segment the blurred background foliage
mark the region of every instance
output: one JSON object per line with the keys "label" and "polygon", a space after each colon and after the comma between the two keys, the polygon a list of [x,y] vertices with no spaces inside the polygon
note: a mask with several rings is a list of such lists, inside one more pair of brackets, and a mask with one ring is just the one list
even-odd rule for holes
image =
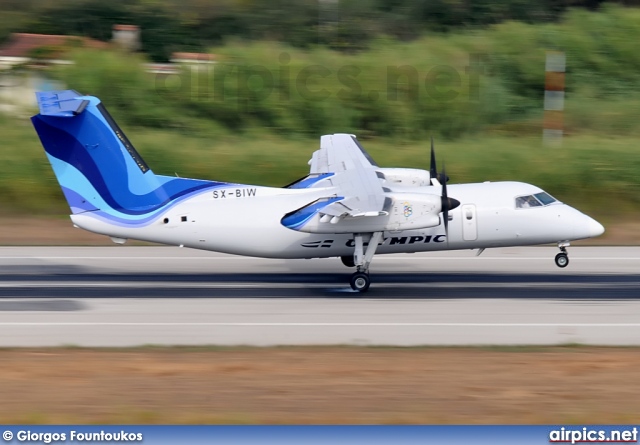
{"label": "blurred background foliage", "polygon": [[[478,28],[507,21],[518,21],[526,23],[545,23],[558,21],[568,8],[597,10],[605,0],[465,0],[274,0],[269,2],[258,0],[99,0],[3,0],[0,4],[0,42],[11,32],[81,35],[109,41],[113,24],[136,24],[142,28],[142,50],[154,61],[167,61],[173,51],[203,50],[231,38],[278,41],[299,48],[320,45],[346,51],[360,50],[368,47],[379,36],[390,36],[404,41],[418,38],[426,32],[447,32]],[[640,4],[639,0],[622,0],[618,2],[627,5]]]}
{"label": "blurred background foliage", "polygon": [[201,71],[187,70],[170,76],[146,74],[144,70],[145,55],[113,51],[77,50],[73,55],[76,64],[55,68],[50,75],[84,93],[99,96],[128,125],[168,129],[207,136],[226,131],[241,133],[257,129],[272,131],[282,136],[316,137],[320,134],[332,132],[357,133],[361,138],[392,137],[398,140],[416,140],[435,134],[451,140],[484,131],[523,135],[541,134],[546,51],[563,50],[567,57],[565,128],[568,134],[584,131],[621,136],[638,134],[640,130],[640,52],[635,49],[640,39],[640,9],[605,6],[598,13],[576,8],[565,14],[560,22],[537,24],[510,21],[482,29],[460,30],[454,33],[431,33],[409,42],[382,37],[370,42],[367,51],[339,52],[320,45],[303,49],[272,41],[230,40],[224,45],[211,48],[219,60],[214,69]]}
{"label": "blurred background foliage", "polygon": [[[108,41],[114,24],[135,24],[141,27],[142,49],[140,53],[76,49],[71,56],[76,64],[52,68],[48,73],[69,87],[101,98],[157,173],[272,185],[286,184],[308,172],[307,162],[321,134],[340,132],[356,133],[381,165],[427,168],[428,137],[434,135],[453,182],[515,179],[539,185],[558,197],[606,221],[621,216],[635,218],[640,204],[640,157],[636,146],[640,130],[640,9],[602,1],[446,0],[344,0],[340,1],[174,0],[3,0],[0,7],[0,40],[17,31],[88,36]],[[0,203],[12,211],[65,213],[65,205],[29,122],[0,115],[4,162],[0,164]],[[546,51],[563,50],[567,55],[565,137],[562,148],[541,146]],[[161,76],[145,73],[144,62],[167,60],[173,51],[202,51],[217,54],[214,69]],[[24,200],[26,190],[35,198]]]}

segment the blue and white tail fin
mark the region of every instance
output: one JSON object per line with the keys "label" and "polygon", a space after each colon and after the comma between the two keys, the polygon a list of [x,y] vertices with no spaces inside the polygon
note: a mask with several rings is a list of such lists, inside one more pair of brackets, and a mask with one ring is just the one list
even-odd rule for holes
{"label": "blue and white tail fin", "polygon": [[55,174],[73,214],[95,212],[111,222],[123,224],[144,224],[169,206],[208,189],[221,187],[222,183],[156,175],[152,172],[126,136],[102,104],[98,98],[82,95],[72,90],[36,93],[40,113],[31,119],[53,168]]}

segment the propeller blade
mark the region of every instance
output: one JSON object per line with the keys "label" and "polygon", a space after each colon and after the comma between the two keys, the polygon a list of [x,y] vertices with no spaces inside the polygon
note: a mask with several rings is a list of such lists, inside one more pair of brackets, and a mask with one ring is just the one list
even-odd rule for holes
{"label": "propeller blade", "polygon": [[433,178],[438,178],[438,177],[435,154],[434,147],[434,141],[433,137],[431,137],[431,141],[430,160],[430,177]]}
{"label": "propeller blade", "polygon": [[439,174],[437,170],[436,160],[434,146],[434,140],[432,136],[431,139],[430,162],[430,177],[435,179],[442,184],[443,184],[449,180],[449,177],[443,172]]}
{"label": "propeller blade", "polygon": [[448,210],[445,209],[443,213],[444,223],[445,233],[447,241],[448,241]]}
{"label": "propeller blade", "polygon": [[[448,243],[448,231],[449,211],[454,209],[461,205],[459,201],[453,198],[449,198],[448,195],[446,181],[442,181],[442,187],[441,206],[443,215],[443,219],[446,237]],[[442,177],[447,178],[444,163],[443,166]]]}
{"label": "propeller blade", "polygon": [[[447,192],[446,180],[445,182],[442,182],[442,193],[441,202],[443,214],[445,233],[448,242],[448,222],[449,204],[449,200]],[[445,171],[445,167],[443,163],[443,174]]]}

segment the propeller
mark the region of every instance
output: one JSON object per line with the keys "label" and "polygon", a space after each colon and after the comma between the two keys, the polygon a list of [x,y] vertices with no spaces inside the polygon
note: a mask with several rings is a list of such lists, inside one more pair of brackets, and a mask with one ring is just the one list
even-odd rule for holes
{"label": "propeller", "polygon": [[448,198],[447,188],[447,184],[449,177],[447,177],[444,162],[442,173],[438,174],[437,170],[434,146],[434,140],[431,136],[430,165],[430,177],[438,181],[442,185],[441,206],[441,210],[443,214],[443,219],[446,237],[448,242],[448,233],[449,211],[450,211],[456,208],[460,205],[459,201],[453,198]]}
{"label": "propeller", "polygon": [[[447,186],[445,180],[442,184],[442,188],[441,205],[443,216],[444,226],[445,230],[445,234],[448,242],[448,231],[449,211],[454,209],[461,205],[459,201],[453,198],[449,198],[447,192]],[[443,169],[442,174],[443,178],[447,178],[445,171],[445,167],[443,163]]]}
{"label": "propeller", "polygon": [[444,169],[441,174],[438,174],[437,169],[435,154],[434,147],[434,140],[432,136],[431,139],[430,163],[430,177],[437,180],[441,184],[445,184],[450,178],[445,174]]}

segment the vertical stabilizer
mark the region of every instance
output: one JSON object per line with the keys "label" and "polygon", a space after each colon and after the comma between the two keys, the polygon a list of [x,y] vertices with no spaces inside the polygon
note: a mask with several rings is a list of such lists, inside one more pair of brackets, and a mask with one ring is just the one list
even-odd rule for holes
{"label": "vertical stabilizer", "polygon": [[82,95],[72,90],[36,93],[40,112],[31,119],[46,152],[55,174],[73,214],[88,212],[98,212],[106,218],[114,218],[132,223],[156,214],[168,205],[206,189],[221,186],[217,182],[162,176],[154,174],[98,98]]}

